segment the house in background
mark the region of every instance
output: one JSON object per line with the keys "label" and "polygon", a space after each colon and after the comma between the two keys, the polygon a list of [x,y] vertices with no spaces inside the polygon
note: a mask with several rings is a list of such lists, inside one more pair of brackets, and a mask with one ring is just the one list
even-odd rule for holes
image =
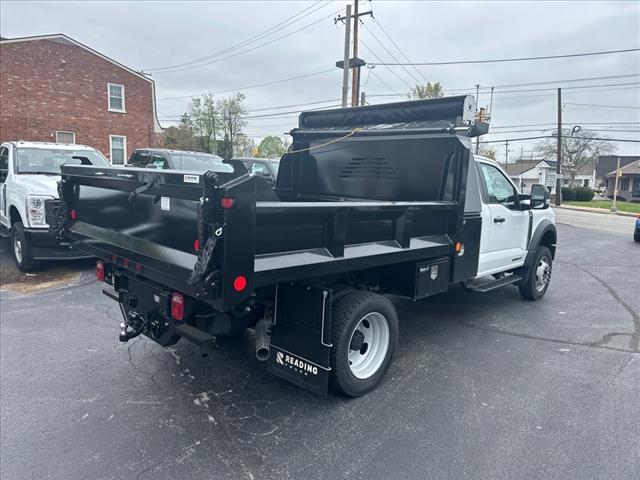
{"label": "house in background", "polygon": [[[528,193],[533,184],[541,184],[547,186],[552,195],[555,193],[556,181],[556,161],[540,159],[532,159],[530,160],[518,160],[513,163],[509,163],[505,168],[508,175],[517,186],[522,193]],[[595,165],[589,164],[579,169],[575,177],[574,186],[580,186],[593,187],[595,183]],[[570,182],[569,176],[565,174],[563,181],[563,186],[568,186]]]}
{"label": "house in background", "polygon": [[602,155],[597,159],[596,176],[596,185],[598,186],[606,184],[606,175],[618,168],[618,158],[620,161],[620,167],[623,167],[637,161],[640,161],[640,156],[629,156],[607,155]]}
{"label": "house in background", "polygon": [[50,35],[0,40],[0,141],[19,140],[85,144],[99,149],[115,164],[125,163],[128,153],[137,148],[155,146],[157,136],[162,130],[156,116],[154,81],[135,71],[63,34]]}
{"label": "house in background", "polygon": [[[621,176],[618,179],[618,198],[628,201],[640,202],[640,157],[636,157],[637,160],[620,168],[619,172]],[[614,195],[616,174],[619,170],[615,169],[605,175],[606,195],[611,199]]]}

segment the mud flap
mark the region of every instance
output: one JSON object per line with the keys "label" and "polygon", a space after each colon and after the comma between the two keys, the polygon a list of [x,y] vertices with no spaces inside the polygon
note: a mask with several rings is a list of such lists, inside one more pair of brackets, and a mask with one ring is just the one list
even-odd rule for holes
{"label": "mud flap", "polygon": [[271,337],[271,354],[267,370],[271,373],[315,394],[326,397],[330,372],[331,326],[331,289],[294,283],[277,285],[276,302]]}

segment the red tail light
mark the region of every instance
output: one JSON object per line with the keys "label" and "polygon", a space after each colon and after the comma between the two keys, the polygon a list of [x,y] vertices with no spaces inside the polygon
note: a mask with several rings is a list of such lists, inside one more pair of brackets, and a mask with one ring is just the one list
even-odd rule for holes
{"label": "red tail light", "polygon": [[105,267],[104,262],[100,261],[96,261],[96,277],[98,281],[103,282],[105,281]]}
{"label": "red tail light", "polygon": [[182,294],[174,292],[171,297],[171,314],[174,319],[179,321],[183,320],[184,316],[184,298]]}
{"label": "red tail light", "polygon": [[240,275],[235,278],[233,283],[233,287],[236,291],[240,292],[244,290],[246,288],[247,282],[246,278],[244,276]]}
{"label": "red tail light", "polygon": [[77,216],[77,214],[75,210],[73,209],[69,211],[69,215],[72,220],[76,220]]}
{"label": "red tail light", "polygon": [[224,197],[220,199],[220,204],[223,209],[230,209],[234,208],[235,204],[235,198],[231,197]]}
{"label": "red tail light", "polygon": [[195,252],[199,252],[200,250],[200,244],[199,239],[195,239],[193,247]]}

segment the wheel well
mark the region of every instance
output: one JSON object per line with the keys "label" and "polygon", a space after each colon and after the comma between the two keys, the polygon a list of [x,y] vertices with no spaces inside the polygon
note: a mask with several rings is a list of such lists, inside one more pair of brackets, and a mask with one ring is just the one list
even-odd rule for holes
{"label": "wheel well", "polygon": [[21,217],[16,207],[11,205],[10,210],[10,226],[13,226],[14,223],[22,221]]}
{"label": "wheel well", "polygon": [[549,248],[552,254],[552,257],[555,258],[556,246],[556,241],[557,237],[555,232],[551,228],[545,232],[540,241],[539,245],[545,246]]}

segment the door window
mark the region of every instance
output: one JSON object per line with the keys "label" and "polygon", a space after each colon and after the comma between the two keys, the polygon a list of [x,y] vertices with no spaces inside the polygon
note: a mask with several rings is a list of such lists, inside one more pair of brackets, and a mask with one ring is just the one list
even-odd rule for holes
{"label": "door window", "polygon": [[152,163],[156,168],[163,169],[168,169],[169,165],[167,159],[161,155],[157,153],[156,152],[153,156]]}
{"label": "door window", "polygon": [[485,199],[487,203],[500,204],[508,208],[512,208],[516,206],[517,193],[515,188],[503,174],[495,167],[491,165],[480,163],[480,167],[482,182],[484,187]]}
{"label": "door window", "polygon": [[8,147],[0,147],[0,183],[4,183],[8,174]]}

